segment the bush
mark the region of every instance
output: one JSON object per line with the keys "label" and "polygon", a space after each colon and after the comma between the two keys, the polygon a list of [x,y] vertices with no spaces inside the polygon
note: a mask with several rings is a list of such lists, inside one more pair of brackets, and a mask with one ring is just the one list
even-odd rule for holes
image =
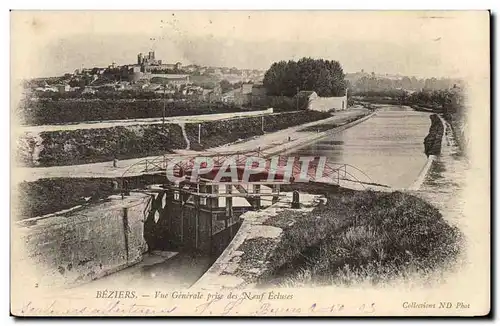
{"label": "bush", "polygon": [[179,125],[171,124],[164,125],[156,124],[152,125],[139,125],[127,127],[120,126],[108,128],[84,129],[75,130],[42,132],[40,136],[43,140],[38,158],[38,164],[42,166],[67,165],[93,163],[98,162],[111,161],[115,156],[119,159],[126,159],[140,157],[159,155],[170,152],[174,149],[181,149],[186,147],[186,143]]}
{"label": "bush", "polygon": [[367,280],[374,284],[414,272],[429,272],[439,267],[444,267],[456,258],[460,250],[462,236],[457,228],[447,224],[437,209],[418,198],[401,192],[385,193],[366,191],[343,190],[335,193],[327,193],[327,204],[316,208],[306,216],[299,212],[287,211],[265,222],[265,224],[281,227],[283,231],[282,240],[270,258],[270,270],[260,278],[261,284],[294,285],[306,283],[323,284],[350,284]]}
{"label": "bush", "polygon": [[433,155],[439,155],[441,152],[441,146],[444,129],[443,125],[440,119],[435,113],[430,116],[431,124],[428,135],[424,138],[424,146],[426,156]]}

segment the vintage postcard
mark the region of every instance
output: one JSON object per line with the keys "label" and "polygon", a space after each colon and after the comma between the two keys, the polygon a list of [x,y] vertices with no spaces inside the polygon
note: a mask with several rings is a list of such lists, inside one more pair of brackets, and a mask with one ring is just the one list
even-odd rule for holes
{"label": "vintage postcard", "polygon": [[11,12],[11,315],[20,316],[483,316],[490,313],[490,17],[489,11],[15,11]]}

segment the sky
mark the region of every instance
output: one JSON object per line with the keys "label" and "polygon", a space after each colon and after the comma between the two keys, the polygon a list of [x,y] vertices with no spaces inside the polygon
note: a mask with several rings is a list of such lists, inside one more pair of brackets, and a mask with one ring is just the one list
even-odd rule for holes
{"label": "sky", "polygon": [[156,51],[156,58],[171,63],[194,64],[257,69],[267,69],[273,62],[281,60],[296,60],[305,56],[339,61],[346,72],[360,71],[395,74],[420,77],[466,77],[470,74],[487,73],[489,58],[489,19],[487,11],[465,12],[414,11],[410,12],[382,11],[156,11],[14,11],[11,15],[11,74],[17,78],[56,76],[83,67],[105,67],[114,62],[121,64],[135,63],[138,52]]}

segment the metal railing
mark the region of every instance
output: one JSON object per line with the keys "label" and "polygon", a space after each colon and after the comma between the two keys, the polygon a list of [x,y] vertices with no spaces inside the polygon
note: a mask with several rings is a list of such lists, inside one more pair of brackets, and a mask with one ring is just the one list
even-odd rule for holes
{"label": "metal railing", "polygon": [[[173,175],[179,177],[189,174],[194,168],[196,157],[210,157],[215,168],[223,166],[228,160],[232,160],[239,169],[245,167],[246,161],[249,157],[257,157],[265,159],[267,169],[271,164],[271,157],[264,150],[260,149],[244,152],[239,151],[219,153],[201,152],[195,155],[191,154],[187,155],[181,154],[164,155],[153,158],[144,159],[128,167],[122,175],[122,179],[129,175],[152,174],[166,172],[168,166],[171,165],[173,169]],[[371,178],[364,172],[360,169],[350,164],[340,163],[324,162],[324,169],[321,175],[316,174],[319,162],[316,156],[315,160],[310,162],[309,168],[306,174],[309,181],[332,183],[340,185],[342,181],[359,183],[364,187],[365,184],[375,184]],[[292,169],[292,175],[293,180],[297,180],[301,175],[302,163],[295,160]],[[277,163],[278,168],[282,168],[288,163],[289,156],[278,156]]]}

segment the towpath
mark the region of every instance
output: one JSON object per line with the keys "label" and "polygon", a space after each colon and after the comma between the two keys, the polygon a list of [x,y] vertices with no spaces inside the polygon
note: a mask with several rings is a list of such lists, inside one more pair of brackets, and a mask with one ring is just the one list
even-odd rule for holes
{"label": "towpath", "polygon": [[[308,127],[317,126],[328,124],[341,124],[366,114],[370,111],[360,107],[356,107],[348,110],[335,113],[331,118],[324,119],[274,132],[218,147],[207,150],[205,153],[209,153],[229,151],[252,151],[260,148],[278,148],[282,151],[289,147],[299,146],[300,143],[305,142],[312,137],[317,137],[327,132],[315,130],[311,128],[307,131],[302,130]],[[117,168],[113,167],[112,161],[106,162],[87,164],[64,166],[40,167],[12,167],[12,183],[18,183],[24,181],[34,181],[43,178],[70,177],[120,177],[124,175],[136,175],[142,171],[135,171],[132,166],[145,161],[146,159],[151,160],[159,157],[157,156],[137,158],[118,161]],[[204,152],[198,152],[187,150],[176,150],[175,153],[180,154],[194,154],[203,155]]]}
{"label": "towpath", "polygon": [[158,124],[166,123],[169,124],[196,123],[211,121],[249,117],[273,114],[271,110],[262,110],[258,111],[251,111],[200,115],[180,116],[161,118],[144,118],[120,120],[94,121],[66,124],[43,125],[27,126],[22,126],[17,129],[21,132],[35,133],[51,131],[62,131],[86,129],[93,129],[108,128],[120,126],[145,125]]}

